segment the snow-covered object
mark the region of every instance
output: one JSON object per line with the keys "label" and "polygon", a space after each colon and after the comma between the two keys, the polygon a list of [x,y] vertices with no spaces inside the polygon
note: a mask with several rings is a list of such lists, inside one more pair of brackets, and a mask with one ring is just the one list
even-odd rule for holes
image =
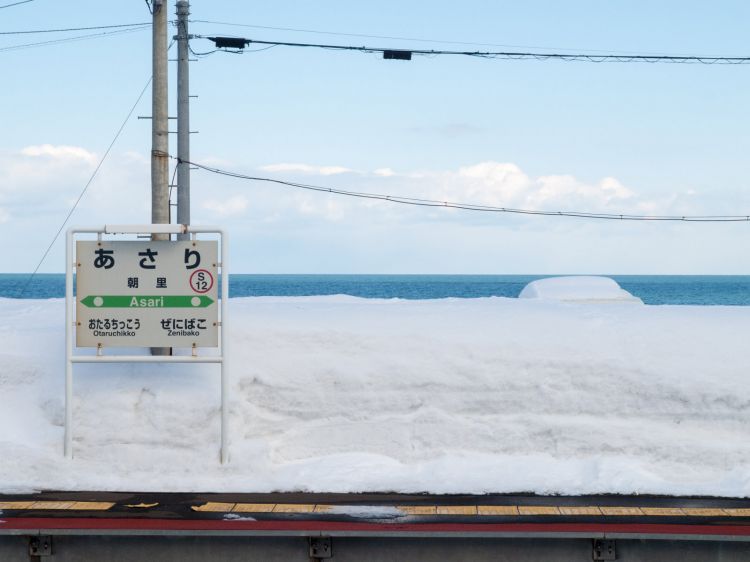
{"label": "snow-covered object", "polygon": [[750,345],[750,307],[570,305],[553,301],[493,298],[421,301],[377,300],[342,297],[239,298],[228,301],[228,367],[230,375],[230,464],[219,465],[219,379],[216,365],[77,364],[74,389],[74,460],[66,461],[62,455],[64,409],[64,301],[0,300],[0,492],[30,489],[259,492],[294,490],[343,492],[380,491],[453,493],[526,492],[570,494],[623,493],[750,496]]}
{"label": "snow-covered object", "polygon": [[568,302],[599,303],[613,302],[618,303],[634,303],[643,304],[641,300],[619,286],[617,282],[610,278],[601,276],[565,276],[540,279],[528,283],[520,293],[519,298],[528,299],[545,299]]}

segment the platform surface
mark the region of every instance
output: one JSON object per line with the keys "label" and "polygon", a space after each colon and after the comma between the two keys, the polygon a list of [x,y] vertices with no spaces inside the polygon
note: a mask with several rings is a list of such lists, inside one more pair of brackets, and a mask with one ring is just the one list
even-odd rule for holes
{"label": "platform surface", "polygon": [[635,496],[438,495],[281,493],[275,494],[229,494],[86,492],[46,492],[32,495],[0,495],[0,534],[190,534],[336,536],[444,536],[611,538],[658,538],[700,540],[750,541],[750,500],[742,499]]}

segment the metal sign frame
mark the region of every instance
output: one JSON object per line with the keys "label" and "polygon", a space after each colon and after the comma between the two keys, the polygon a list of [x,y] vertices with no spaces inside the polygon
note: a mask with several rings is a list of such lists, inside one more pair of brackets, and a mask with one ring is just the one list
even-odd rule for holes
{"label": "metal sign frame", "polygon": [[[216,227],[202,227],[174,224],[149,224],[147,225],[106,225],[98,227],[75,227],[68,229],[66,236],[66,273],[65,344],[66,352],[65,397],[64,456],[71,460],[73,456],[73,425],[72,421],[73,383],[73,365],[77,363],[204,363],[219,364],[221,372],[221,433],[220,460],[223,465],[229,460],[228,447],[228,407],[227,403],[228,383],[226,372],[226,311],[228,296],[228,280],[227,267],[228,239],[224,230]],[[197,234],[218,234],[220,238],[220,256],[218,265],[218,271],[221,277],[220,291],[218,356],[199,356],[195,347],[190,355],[182,356],[138,355],[103,355],[103,348],[98,348],[95,355],[78,355],[74,354],[76,324],[75,311],[75,299],[73,293],[73,273],[77,266],[75,251],[75,234],[97,234],[97,240],[101,241],[104,234],[190,234],[192,239],[196,239]]]}

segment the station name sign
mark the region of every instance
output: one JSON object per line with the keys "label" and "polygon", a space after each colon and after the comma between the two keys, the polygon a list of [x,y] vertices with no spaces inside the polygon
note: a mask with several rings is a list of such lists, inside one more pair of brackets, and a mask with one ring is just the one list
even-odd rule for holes
{"label": "station name sign", "polygon": [[152,241],[76,241],[76,346],[81,347],[218,347],[218,241]]}

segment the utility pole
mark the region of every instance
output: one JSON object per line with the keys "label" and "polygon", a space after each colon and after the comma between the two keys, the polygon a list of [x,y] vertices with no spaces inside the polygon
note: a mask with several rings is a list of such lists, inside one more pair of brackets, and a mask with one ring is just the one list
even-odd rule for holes
{"label": "utility pole", "polygon": [[[152,197],[151,220],[152,224],[165,224],[170,222],[169,180],[168,114],[167,33],[167,11],[163,0],[153,0],[152,61],[152,136],[151,169]],[[151,349],[152,355],[171,355],[171,348],[156,347]],[[170,240],[170,234],[152,234],[152,240]]]}
{"label": "utility pole", "polygon": [[[190,126],[189,103],[190,96],[189,87],[189,38],[188,30],[189,0],[179,0],[176,2],[178,59],[177,74],[177,94],[178,98],[177,119],[177,224],[190,225]],[[178,240],[189,240],[189,234],[185,233],[177,235]]]}
{"label": "utility pole", "polygon": [[[153,0],[152,61],[152,141],[151,164],[152,204],[151,220],[152,224],[164,224],[170,222],[169,210],[168,143],[168,86],[167,63],[167,11],[164,5],[164,0]],[[152,240],[169,240],[169,234],[152,234]]]}

